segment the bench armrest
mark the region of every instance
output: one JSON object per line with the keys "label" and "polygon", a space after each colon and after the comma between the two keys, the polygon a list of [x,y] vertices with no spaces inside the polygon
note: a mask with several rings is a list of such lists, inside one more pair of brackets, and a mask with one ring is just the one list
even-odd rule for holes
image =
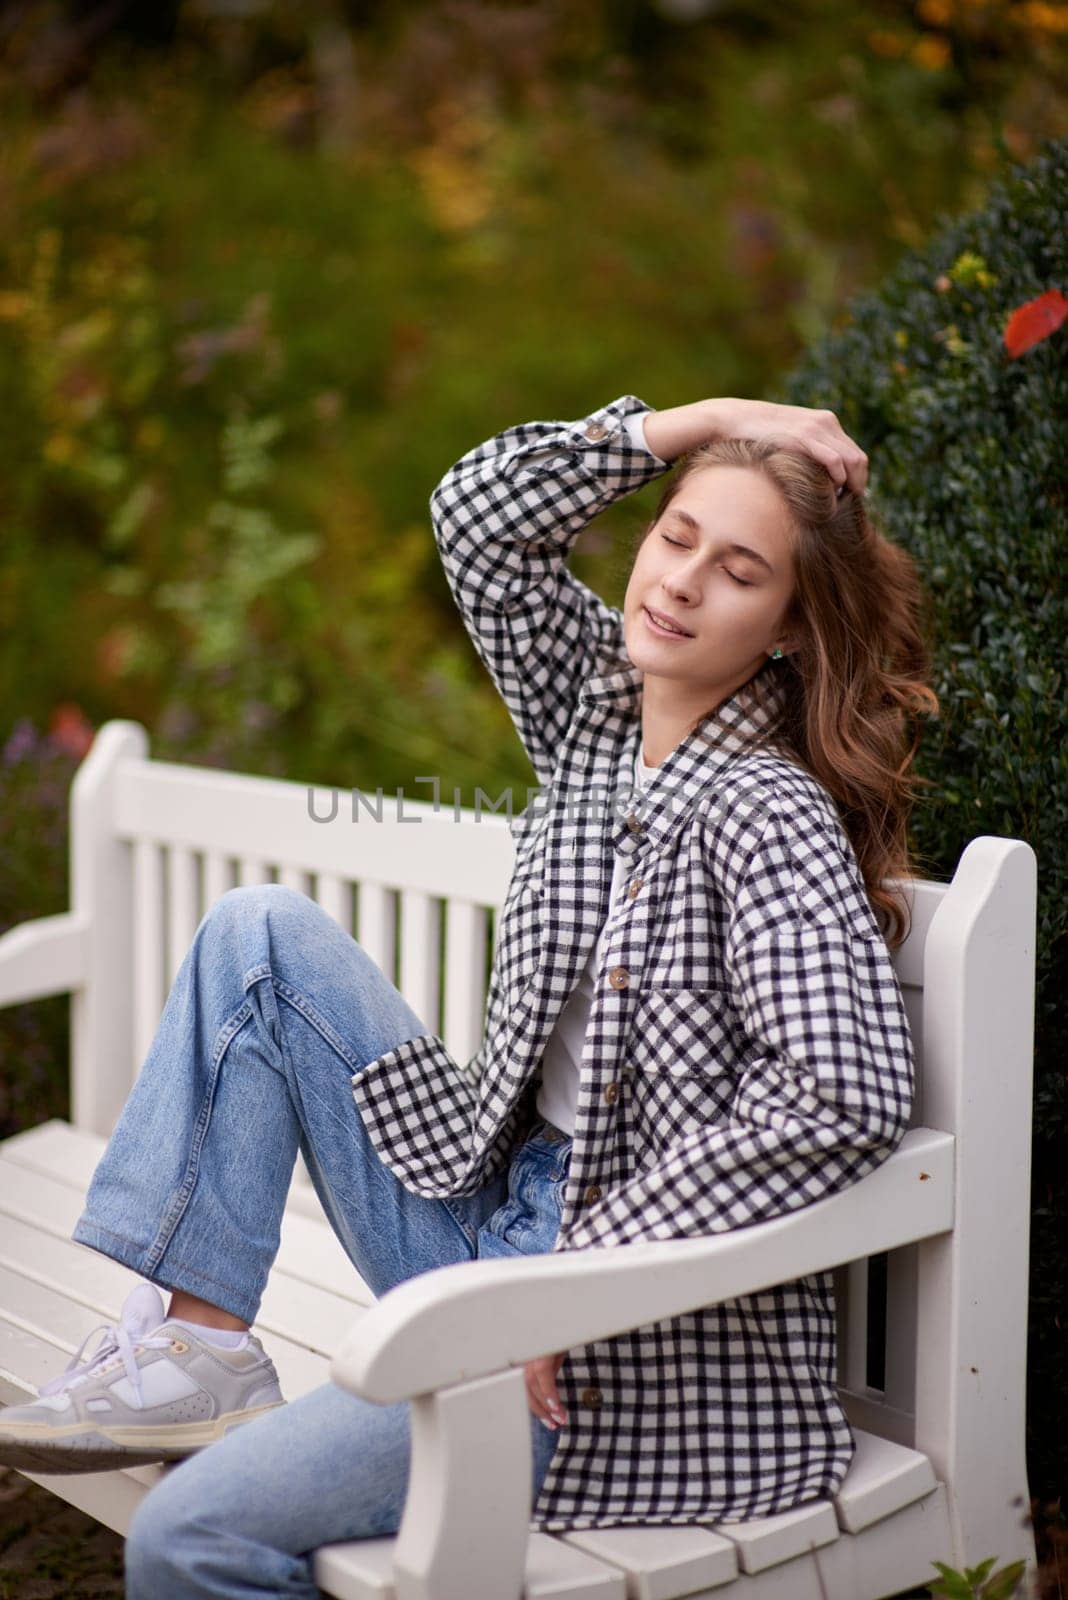
{"label": "bench armrest", "polygon": [[73,911],[26,921],[13,927],[0,936],[0,1007],[72,991],[86,981],[89,926],[86,918]]}
{"label": "bench armrest", "polygon": [[906,1132],[896,1149],[878,1168],[848,1188],[780,1218],[703,1238],[548,1253],[513,1259],[459,1263],[421,1274],[389,1290],[360,1318],[330,1364],[331,1380],[375,1403],[392,1403],[498,1373],[535,1359],[952,1230],[954,1218],[954,1137],[922,1126]]}

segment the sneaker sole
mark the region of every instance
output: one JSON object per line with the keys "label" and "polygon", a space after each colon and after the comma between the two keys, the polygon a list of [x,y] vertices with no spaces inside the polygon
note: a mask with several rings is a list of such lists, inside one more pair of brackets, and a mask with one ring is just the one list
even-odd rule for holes
{"label": "sneaker sole", "polygon": [[[16,1432],[0,1433],[0,1466],[58,1474],[91,1471],[150,1464],[181,1458],[223,1438],[229,1432],[287,1403],[282,1401],[222,1416],[213,1421],[154,1428],[135,1426],[103,1428],[83,1424],[61,1433],[44,1425],[26,1424]],[[41,1433],[30,1431],[40,1426]]]}

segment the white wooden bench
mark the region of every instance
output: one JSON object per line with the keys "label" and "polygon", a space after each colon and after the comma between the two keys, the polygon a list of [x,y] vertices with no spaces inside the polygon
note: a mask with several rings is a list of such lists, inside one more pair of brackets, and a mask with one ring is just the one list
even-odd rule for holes
{"label": "white wooden bench", "polygon": [[[715,1595],[717,1600],[876,1600],[932,1579],[932,1562],[1035,1561],[1024,1453],[1036,860],[1025,841],[984,836],[968,843],[951,883],[913,882],[913,931],[895,958],[917,1047],[919,1078],[913,1123],[893,1157],[852,1189],[774,1222],[698,1240],[457,1265],[418,1276],[375,1301],[338,1244],[299,1161],[257,1327],[291,1399],[330,1377],[377,1402],[413,1399],[413,1469],[399,1535],[321,1547],[314,1562],[318,1586],[344,1600],[623,1600]],[[91,1327],[116,1315],[136,1275],[69,1240],[88,1182],[153,1034],[168,989],[204,911],[228,887],[277,879],[313,896],[356,936],[458,1059],[469,1060],[478,1046],[496,909],[503,901],[513,854],[506,818],[411,801],[384,806],[386,821],[350,820],[349,793],[151,760],[142,726],[117,720],[102,727],[72,786],[71,911],[13,928],[0,939],[0,1005],[66,992],[72,996],[72,1121],[53,1120],[0,1143],[0,1400],[21,1400],[62,1367]],[[838,1496],[772,1519],[714,1527],[616,1528],[550,1536],[530,1528],[529,1425],[522,1362],[833,1266],[838,1290],[841,1392],[859,1447]],[[28,1476],[122,1533],[160,1466],[88,1475]]]}

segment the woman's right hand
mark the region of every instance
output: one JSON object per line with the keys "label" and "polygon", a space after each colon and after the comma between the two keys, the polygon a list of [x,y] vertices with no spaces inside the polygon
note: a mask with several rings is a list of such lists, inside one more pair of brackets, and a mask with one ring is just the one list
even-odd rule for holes
{"label": "woman's right hand", "polygon": [[863,494],[867,485],[868,456],[844,431],[833,411],[733,397],[704,399],[691,404],[645,413],[643,420],[644,435],[652,452],[669,462],[700,444],[716,437],[771,438],[798,446],[824,466],[837,486],[846,485],[856,493]]}
{"label": "woman's right hand", "polygon": [[559,1394],[556,1378],[559,1368],[568,1353],[563,1351],[524,1364],[524,1372],[529,1408],[549,1429],[554,1430],[566,1422],[567,1418]]}

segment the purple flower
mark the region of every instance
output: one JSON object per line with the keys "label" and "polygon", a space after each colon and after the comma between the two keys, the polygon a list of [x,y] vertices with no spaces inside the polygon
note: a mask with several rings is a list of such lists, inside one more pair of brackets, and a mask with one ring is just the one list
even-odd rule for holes
{"label": "purple flower", "polygon": [[3,762],[5,766],[11,766],[27,758],[38,749],[38,736],[33,722],[30,718],[24,717],[17,722],[4,747],[3,754]]}

